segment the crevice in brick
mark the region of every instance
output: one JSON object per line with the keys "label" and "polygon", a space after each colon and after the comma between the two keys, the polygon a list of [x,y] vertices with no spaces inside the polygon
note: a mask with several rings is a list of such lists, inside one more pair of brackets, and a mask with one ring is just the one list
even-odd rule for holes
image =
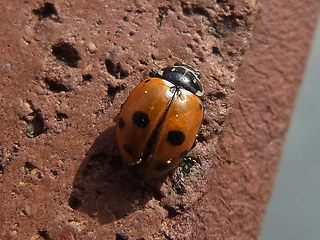
{"label": "crevice in brick", "polygon": [[129,74],[128,71],[124,70],[121,65],[120,62],[115,63],[112,59],[106,59],[105,61],[105,65],[109,73],[118,79],[122,79],[126,78]]}
{"label": "crevice in brick", "polygon": [[54,56],[59,60],[64,62],[69,66],[75,68],[79,67],[78,66],[78,63],[81,59],[80,55],[78,51],[74,46],[67,42],[62,41],[55,44],[51,47],[51,51]]}
{"label": "crevice in brick", "polygon": [[53,92],[58,93],[63,91],[66,92],[70,91],[70,90],[65,84],[54,79],[52,79],[47,77],[43,79],[45,80],[44,81],[48,89]]}
{"label": "crevice in brick", "polygon": [[39,20],[42,20],[46,18],[50,18],[54,21],[59,22],[59,17],[58,12],[53,3],[47,2],[45,2],[41,7],[37,9],[33,9],[33,11],[31,12],[37,16]]}

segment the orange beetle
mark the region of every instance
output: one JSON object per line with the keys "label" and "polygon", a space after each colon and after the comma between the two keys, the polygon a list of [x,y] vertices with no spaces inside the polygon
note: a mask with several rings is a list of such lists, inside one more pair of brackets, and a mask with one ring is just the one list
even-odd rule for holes
{"label": "orange beetle", "polygon": [[148,78],[140,83],[132,92],[123,105],[119,115],[116,132],[119,151],[124,163],[145,179],[152,179],[166,174],[176,168],[193,146],[203,119],[204,111],[203,105],[200,97],[203,93],[202,87],[199,80],[201,76],[200,72],[189,66],[180,62],[176,62],[173,67],[167,67],[156,72],[156,76]]}

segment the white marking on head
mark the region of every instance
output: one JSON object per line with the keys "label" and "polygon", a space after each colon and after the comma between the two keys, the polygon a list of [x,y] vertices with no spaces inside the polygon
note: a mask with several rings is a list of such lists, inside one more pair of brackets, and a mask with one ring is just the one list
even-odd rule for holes
{"label": "white marking on head", "polygon": [[195,94],[195,95],[199,96],[199,97],[203,95],[203,92],[202,92],[198,90]]}

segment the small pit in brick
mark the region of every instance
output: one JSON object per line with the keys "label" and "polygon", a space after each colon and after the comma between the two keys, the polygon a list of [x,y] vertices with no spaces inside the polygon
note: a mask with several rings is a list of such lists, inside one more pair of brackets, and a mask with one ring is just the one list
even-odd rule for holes
{"label": "small pit in brick", "polygon": [[43,116],[42,116],[41,112],[34,112],[33,115],[33,119],[29,120],[24,120],[27,122],[26,131],[26,133],[25,131],[27,137],[32,138],[38,137],[40,135],[46,132]]}
{"label": "small pit in brick", "polygon": [[53,45],[51,48],[52,54],[59,60],[65,62],[68,66],[76,68],[78,67],[78,63],[81,59],[80,55],[76,48],[72,45],[70,43],[61,41],[61,42],[58,43]]}
{"label": "small pit in brick", "polygon": [[83,82],[91,82],[93,77],[91,74],[84,74],[83,76],[82,74]]}
{"label": "small pit in brick", "polygon": [[217,32],[224,36],[225,36],[235,31],[241,25],[244,20],[243,16],[234,14],[226,16],[224,15],[220,15],[219,18],[222,19],[215,23],[213,27],[215,28]]}
{"label": "small pit in brick", "polygon": [[124,233],[116,233],[116,238],[114,239],[119,240],[129,240],[129,237]]}
{"label": "small pit in brick", "polygon": [[58,13],[53,3],[45,2],[42,7],[38,8],[39,9],[34,9],[33,12],[37,17],[38,15],[38,19],[41,20],[46,18],[50,18],[55,21],[59,21],[59,18]]}
{"label": "small pit in brick", "polygon": [[158,18],[156,20],[159,27],[163,24],[162,23],[164,16],[167,16],[168,14],[168,7],[164,6],[160,7],[158,9]]}
{"label": "small pit in brick", "polygon": [[71,90],[62,82],[60,82],[57,80],[49,78],[45,77],[47,78],[44,78],[44,81],[46,85],[49,90],[56,93],[63,92],[63,91],[66,92]]}
{"label": "small pit in brick", "polygon": [[107,85],[108,87],[107,93],[110,98],[111,101],[113,101],[117,93],[125,89],[126,87],[126,85],[124,84],[113,86],[110,84]]}
{"label": "small pit in brick", "polygon": [[173,206],[166,205],[163,207],[167,210],[168,216],[168,218],[173,218],[177,216],[182,214],[183,208],[182,204],[181,206],[178,206],[178,208],[173,207]]}
{"label": "small pit in brick", "polygon": [[221,92],[217,92],[213,93],[209,93],[208,95],[208,99],[212,100],[213,101],[218,100],[216,99],[221,99],[225,98],[226,94],[225,96],[225,93]]}
{"label": "small pit in brick", "polygon": [[70,197],[68,202],[70,207],[75,210],[80,208],[82,204],[82,200],[75,196],[72,196]]}
{"label": "small pit in brick", "polygon": [[181,6],[183,11],[183,14],[186,16],[192,16],[194,14],[201,15],[207,17],[209,17],[209,13],[208,12],[205,8],[198,5],[194,3],[193,4],[184,2],[181,2]]}
{"label": "small pit in brick", "polygon": [[128,71],[124,70],[121,65],[120,62],[116,63],[112,60],[110,59],[106,59],[105,64],[107,69],[109,73],[118,79],[122,79],[127,77],[128,75]]}
{"label": "small pit in brick", "polygon": [[0,161],[0,173],[1,175],[4,174],[4,167]]}
{"label": "small pit in brick", "polygon": [[32,171],[33,169],[37,169],[37,168],[33,163],[29,162],[25,162],[24,167],[26,169],[29,171]]}
{"label": "small pit in brick", "polygon": [[49,235],[47,230],[41,230],[43,229],[39,230],[38,229],[38,233],[41,238],[42,236],[42,239],[47,240],[51,240],[51,237]]}
{"label": "small pit in brick", "polygon": [[69,117],[67,114],[59,112],[58,113],[57,111],[56,116],[57,121],[61,121],[65,119],[68,119]]}
{"label": "small pit in brick", "polygon": [[222,56],[218,47],[212,47],[212,54],[217,56],[222,57]]}
{"label": "small pit in brick", "polygon": [[50,170],[51,174],[56,177],[57,176],[59,175],[58,171],[56,170]]}

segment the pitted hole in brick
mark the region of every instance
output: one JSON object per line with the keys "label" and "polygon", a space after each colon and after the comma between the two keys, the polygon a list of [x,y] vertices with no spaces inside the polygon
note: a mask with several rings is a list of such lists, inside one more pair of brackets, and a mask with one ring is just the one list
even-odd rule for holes
{"label": "pitted hole in brick", "polygon": [[162,23],[164,16],[167,16],[168,14],[168,9],[170,9],[166,6],[161,6],[163,7],[158,7],[158,18],[157,16],[156,20],[159,28],[162,24]]}
{"label": "pitted hole in brick", "polygon": [[47,78],[44,78],[44,82],[49,90],[56,93],[63,92],[63,91],[66,92],[70,91],[69,87],[64,84],[64,83],[54,79],[49,78],[45,77]]}
{"label": "pitted hole in brick", "polygon": [[168,213],[167,217],[169,218],[173,218],[177,216],[182,214],[182,211],[180,211],[180,206],[177,208],[174,207],[169,205],[164,205],[164,209],[168,210],[167,211],[167,215]]}
{"label": "pitted hole in brick", "polygon": [[231,57],[235,57],[237,55],[233,52],[229,51],[226,53]]}
{"label": "pitted hole in brick", "polygon": [[46,132],[44,121],[44,119],[40,111],[32,113],[34,116],[32,120],[24,120],[27,122],[26,131],[26,133],[25,131],[27,137],[32,138],[38,137],[40,135]]}
{"label": "pitted hole in brick", "polygon": [[226,94],[222,92],[217,92],[213,93],[209,93],[208,95],[208,99],[212,101],[215,101],[216,100],[225,98]]}
{"label": "pitted hole in brick", "polygon": [[58,112],[57,111],[56,116],[57,121],[61,121],[65,119],[68,119],[69,117],[66,113]]}
{"label": "pitted hole in brick", "polygon": [[129,240],[129,237],[124,233],[116,233],[116,238],[114,239],[119,240]]}
{"label": "pitted hole in brick", "polygon": [[29,162],[25,162],[25,165],[24,163],[23,168],[26,174],[32,174],[30,175],[39,179],[42,179],[43,177],[42,173],[39,170],[33,163]]}
{"label": "pitted hole in brick", "polygon": [[225,161],[227,165],[232,165],[234,163],[230,160],[227,160]]}
{"label": "pitted hole in brick", "polygon": [[183,14],[186,16],[191,16],[195,14],[205,16],[207,19],[210,16],[208,12],[205,8],[200,6],[195,3],[183,2],[181,2],[181,6],[183,11]]}
{"label": "pitted hole in brick", "polygon": [[228,15],[219,15],[219,18],[220,20],[214,24],[214,27],[218,33],[220,33],[223,37],[231,33],[229,32],[234,32],[239,27],[243,24],[244,20],[243,16],[239,15],[232,13],[234,14]]}
{"label": "pitted hole in brick", "polygon": [[91,74],[84,74],[83,76],[82,74],[83,82],[91,82],[93,77]]}
{"label": "pitted hole in brick", "polygon": [[118,79],[122,79],[126,78],[129,74],[128,71],[124,70],[121,65],[120,62],[115,63],[114,61],[110,59],[106,59],[105,64],[107,69],[109,73]]}
{"label": "pitted hole in brick", "polygon": [[224,4],[228,1],[226,0],[219,0],[215,1],[217,2],[217,4],[221,5],[219,4]]}
{"label": "pitted hole in brick", "polygon": [[57,21],[59,20],[58,12],[53,3],[45,2],[41,8],[35,9],[32,11],[38,18],[40,20],[47,18],[51,18],[52,20]]}
{"label": "pitted hole in brick", "polygon": [[71,196],[68,201],[69,206],[73,209],[75,210],[79,209],[82,205],[82,200],[80,199],[76,196]]}
{"label": "pitted hole in brick", "polygon": [[1,176],[3,173],[4,175],[5,169],[2,163],[0,161],[0,172]]}
{"label": "pitted hole in brick", "polygon": [[25,161],[24,168],[25,169],[28,171],[32,171],[33,169],[37,169],[37,167],[32,163],[28,161],[26,163]]}
{"label": "pitted hole in brick", "polygon": [[75,68],[79,67],[78,66],[78,63],[81,59],[80,55],[76,48],[72,45],[70,43],[62,41],[56,44],[55,44],[51,47],[51,51],[54,56],[59,60],[64,62],[69,66]]}
{"label": "pitted hole in brick", "polygon": [[204,134],[200,132],[199,132],[197,137],[197,141],[200,143],[202,143],[206,141],[206,138]]}
{"label": "pitted hole in brick", "polygon": [[192,14],[192,6],[188,3],[182,2],[181,5],[183,12],[184,15],[187,16],[191,16]]}
{"label": "pitted hole in brick", "polygon": [[50,171],[53,176],[55,177],[59,175],[58,171],[56,170],[51,169]]}
{"label": "pitted hole in brick", "polygon": [[208,125],[210,123],[208,119],[204,118],[202,122],[202,125]]}
{"label": "pitted hole in brick", "polygon": [[43,229],[39,229],[38,232],[39,236],[45,240],[52,240],[47,230]]}
{"label": "pitted hole in brick", "polygon": [[114,86],[110,84],[107,84],[108,87],[107,94],[110,98],[111,101],[113,101],[117,93],[118,93],[126,88],[126,85],[124,84]]}
{"label": "pitted hole in brick", "polygon": [[217,56],[222,57],[222,56],[218,47],[212,47],[212,54]]}
{"label": "pitted hole in brick", "polygon": [[149,65],[148,64],[146,60],[139,60],[139,63],[145,66]]}

